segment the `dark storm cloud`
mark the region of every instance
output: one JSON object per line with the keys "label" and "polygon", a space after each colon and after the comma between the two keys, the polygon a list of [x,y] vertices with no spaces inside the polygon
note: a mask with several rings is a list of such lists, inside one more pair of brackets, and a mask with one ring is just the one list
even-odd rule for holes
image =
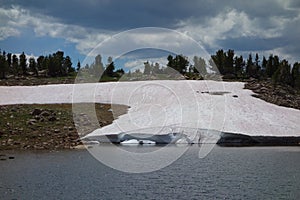
{"label": "dark storm cloud", "polygon": [[279,48],[286,45],[287,43],[287,39],[285,38],[280,37],[276,38],[267,38],[245,37],[241,37],[237,38],[228,38],[223,40],[219,40],[216,42],[222,46],[224,46],[237,51],[250,51],[248,52],[255,51],[265,51],[267,50]]}
{"label": "dark storm cloud", "polygon": [[[42,1],[30,0],[25,1],[19,0],[3,1],[2,4],[8,6],[13,4],[27,8],[33,11],[56,17],[63,23],[73,24],[103,29],[118,30],[148,26],[159,26],[163,27],[174,28],[179,20],[191,18],[197,19],[200,23],[210,17],[216,15],[226,9],[232,8],[247,13],[250,17],[263,18],[274,16],[280,16],[291,17],[296,15],[297,11],[287,11],[282,8],[283,4],[273,0],[255,1],[239,1],[231,0],[227,1],[209,0],[197,0],[185,1],[179,0],[175,1],[147,0],[132,0],[128,1],[112,0],[104,0],[100,1],[92,0],[88,0],[84,1],[80,0],[69,1],[53,0]],[[292,1],[291,6],[299,6],[297,1]],[[268,24],[263,24],[267,26]]]}
{"label": "dark storm cloud", "polygon": [[[29,0],[25,1],[19,0],[6,1],[0,0],[0,7],[10,8],[14,5],[27,10],[33,15],[40,17],[40,15],[52,17],[57,22],[66,26],[62,29],[55,32],[52,28],[52,35],[46,33],[48,29],[43,30],[36,28],[40,32],[51,37],[64,37],[69,41],[78,44],[77,47],[81,52],[85,52],[90,46],[88,45],[90,40],[96,38],[96,33],[90,37],[85,37],[91,28],[105,35],[109,35],[133,28],[144,27],[148,26],[169,28],[185,32],[189,32],[192,37],[198,41],[202,41],[207,49],[223,48],[225,49],[232,48],[245,51],[269,51],[273,49],[280,49],[281,52],[287,53],[292,57],[298,56],[300,52],[298,45],[299,41],[300,27],[300,0],[257,0],[247,1],[229,0],[225,1],[217,0],[192,0],[188,1],[176,0],[171,1],[153,0],[99,0],[72,0],[74,1],[48,0]],[[9,30],[4,30],[7,35],[12,34],[17,34],[15,29]],[[61,36],[66,30],[71,30],[72,34],[68,33]],[[80,43],[81,38],[87,39]],[[82,28],[82,30],[78,30],[77,26]],[[70,28],[69,25],[77,25]]]}

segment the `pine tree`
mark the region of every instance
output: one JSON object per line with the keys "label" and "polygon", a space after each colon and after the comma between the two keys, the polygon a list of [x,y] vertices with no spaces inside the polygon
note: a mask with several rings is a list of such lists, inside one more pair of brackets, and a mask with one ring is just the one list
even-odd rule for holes
{"label": "pine tree", "polygon": [[0,53],[0,79],[5,79],[6,77],[7,72],[8,74],[8,66],[5,56],[1,54],[1,51]]}
{"label": "pine tree", "polygon": [[29,58],[29,67],[30,71],[34,73],[37,77],[38,75],[37,65],[35,60],[34,57],[30,57],[32,58]]}
{"label": "pine tree", "polygon": [[204,59],[200,57],[196,56],[194,56],[193,61],[194,63],[194,67],[192,68],[194,73],[198,73],[202,76],[205,76],[207,74],[206,63]]}
{"label": "pine tree", "polygon": [[285,85],[292,85],[293,81],[292,74],[289,72],[291,72],[291,68],[287,60],[284,60],[279,63],[279,66],[275,73],[273,74],[272,79],[275,84],[275,85],[279,83]]}
{"label": "pine tree", "polygon": [[236,56],[234,60],[234,72],[237,77],[242,77],[243,75],[243,69],[245,64],[242,56]]}
{"label": "pine tree", "polygon": [[13,54],[9,53],[7,55],[7,60],[8,72],[11,74],[13,74],[12,65],[12,55]]}
{"label": "pine tree", "polygon": [[292,83],[294,88],[300,89],[300,63],[296,62],[297,63],[294,63],[292,71]]}
{"label": "pine tree", "polygon": [[80,71],[81,67],[81,64],[79,60],[78,59],[76,71],[78,71],[76,72]]}
{"label": "pine tree", "polygon": [[66,56],[63,60],[62,69],[63,67],[63,74],[61,75],[67,75],[75,71],[73,67],[72,69],[72,62],[70,57],[68,56]]}
{"label": "pine tree", "polygon": [[45,57],[43,56],[39,56],[37,59],[37,66],[38,70],[41,70],[39,71],[47,69],[47,67],[45,61]]}
{"label": "pine tree", "polygon": [[22,53],[19,57],[20,62],[20,66],[22,70],[22,74],[25,75],[27,75],[27,60],[26,56],[24,52],[22,52]]}
{"label": "pine tree", "polygon": [[225,65],[226,54],[224,53],[223,49],[221,49],[217,51],[216,54],[211,56],[212,60],[210,62],[214,61],[212,62],[215,63],[210,65],[212,66],[216,66],[220,73],[220,74],[224,75],[225,73],[224,65]]}
{"label": "pine tree", "polygon": [[18,57],[14,54],[12,57],[12,70],[16,77],[19,73],[19,64]]}
{"label": "pine tree", "polygon": [[267,61],[264,55],[263,58],[261,68],[262,73],[265,77],[266,73]]}
{"label": "pine tree", "polygon": [[246,73],[248,77],[254,77],[256,72],[255,69],[256,68],[253,62],[252,58],[252,54],[250,52],[248,59],[247,58],[246,69]]}
{"label": "pine tree", "polygon": [[144,63],[144,74],[146,75],[150,75],[152,70],[151,71],[151,66],[148,61]]}
{"label": "pine tree", "polygon": [[225,57],[224,70],[224,74],[234,74],[234,50],[229,49],[226,53]]}

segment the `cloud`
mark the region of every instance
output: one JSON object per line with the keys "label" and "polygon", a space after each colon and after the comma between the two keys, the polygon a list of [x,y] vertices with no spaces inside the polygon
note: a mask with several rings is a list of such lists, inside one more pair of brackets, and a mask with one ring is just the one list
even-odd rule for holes
{"label": "cloud", "polygon": [[14,36],[20,35],[23,28],[31,27],[34,31],[37,37],[47,36],[54,38],[62,38],[69,42],[75,43],[78,50],[81,54],[86,54],[99,43],[109,37],[110,33],[104,33],[108,31],[100,31],[95,29],[87,28],[82,27],[77,25],[72,25],[60,23],[58,19],[44,15],[40,14],[33,15],[30,11],[19,7],[20,6],[13,6],[8,9],[0,8],[1,24],[0,32],[1,34],[0,40],[3,40],[9,37]]}
{"label": "cloud", "polygon": [[86,55],[98,44],[107,41],[106,45],[107,53],[114,53],[143,46],[148,47],[158,47],[164,49],[171,49],[177,53],[190,54],[198,49],[191,46],[192,41],[177,38],[164,31],[152,32],[147,32],[140,31],[123,37],[121,42],[119,33],[129,29],[149,26],[169,28],[180,32],[184,35],[190,36],[211,53],[213,53],[219,48],[227,49],[232,48],[239,52],[253,51],[258,52],[279,52],[296,60],[300,52],[299,42],[300,28],[300,5],[298,0],[264,0],[242,1],[230,0],[226,1],[210,0],[192,0],[188,2],[180,1],[164,2],[157,0],[150,1],[142,0],[123,1],[111,0],[100,1],[92,0],[83,1],[75,0],[71,2],[55,0],[49,1],[35,1],[31,0],[25,1],[17,0],[13,1],[16,6],[12,6],[10,2],[0,0],[0,40],[5,40],[11,36],[22,37],[24,28],[32,28],[37,37],[59,38],[75,45],[77,50],[82,54]]}
{"label": "cloud", "polygon": [[225,40],[229,38],[239,38],[243,37],[254,38],[274,38],[279,36],[278,29],[272,28],[267,30],[260,28],[257,24],[258,19],[254,18],[250,18],[246,13],[242,11],[238,11],[234,9],[225,9],[225,10],[212,18],[208,18],[204,24],[199,24],[196,19],[192,18],[187,20],[183,20],[178,23],[179,30],[187,33],[197,40],[199,40],[209,47],[220,47],[217,41],[221,40]]}
{"label": "cloud", "polygon": [[[294,60],[298,56],[300,49],[295,42],[299,42],[300,28],[297,24],[300,24],[300,9],[297,14],[294,13],[291,17],[290,14],[282,15],[272,15],[263,19],[259,17],[249,15],[245,12],[230,8],[231,9],[225,9],[220,13],[213,17],[205,19],[205,23],[199,23],[196,18],[192,18],[185,20],[178,21],[178,30],[183,31],[197,40],[202,42],[206,48],[215,50],[219,48],[230,48],[242,52],[262,52],[264,55],[272,53],[274,54],[279,53],[285,57]],[[289,4],[281,6],[288,7]]]}
{"label": "cloud", "polygon": [[129,60],[124,63],[124,67],[128,69],[133,71],[137,69],[140,69],[142,72],[144,68],[144,63],[148,61],[151,64],[159,63],[160,67],[166,67],[166,66],[168,62],[166,57],[160,57],[162,58],[155,57],[153,58],[143,59],[139,59]]}

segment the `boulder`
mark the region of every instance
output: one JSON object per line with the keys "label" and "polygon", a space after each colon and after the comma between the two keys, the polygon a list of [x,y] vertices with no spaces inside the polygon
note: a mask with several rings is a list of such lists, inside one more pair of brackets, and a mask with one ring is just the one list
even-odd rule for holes
{"label": "boulder", "polygon": [[42,111],[41,109],[37,109],[37,108],[33,110],[31,114],[32,115],[34,116],[39,115],[43,112]]}
{"label": "boulder", "polygon": [[47,117],[51,115],[50,112],[46,111],[44,111],[39,114],[42,116]]}
{"label": "boulder", "polygon": [[56,121],[58,119],[54,116],[51,116],[47,119],[50,121]]}
{"label": "boulder", "polygon": [[37,120],[35,119],[31,119],[26,123],[29,125],[35,125],[37,122]]}

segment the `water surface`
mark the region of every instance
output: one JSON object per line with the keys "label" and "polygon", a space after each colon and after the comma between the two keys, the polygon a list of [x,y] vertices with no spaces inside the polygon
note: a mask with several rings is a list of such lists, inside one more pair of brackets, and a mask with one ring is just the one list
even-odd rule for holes
{"label": "water surface", "polygon": [[215,147],[211,153],[203,159],[198,158],[199,147],[193,146],[179,159],[171,165],[156,172],[140,174],[133,174],[117,171],[102,164],[96,160],[85,150],[54,152],[6,152],[7,155],[14,155],[15,159],[0,161],[0,199],[300,199],[300,147],[278,147],[228,148]]}

